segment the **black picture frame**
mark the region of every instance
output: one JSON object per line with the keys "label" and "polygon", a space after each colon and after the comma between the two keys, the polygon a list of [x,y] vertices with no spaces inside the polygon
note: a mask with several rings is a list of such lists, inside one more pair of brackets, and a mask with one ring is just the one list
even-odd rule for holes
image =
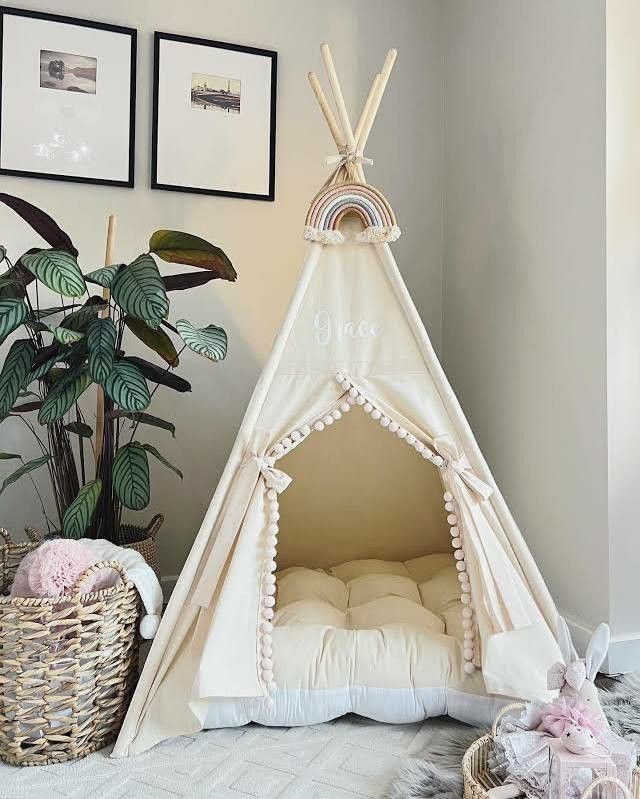
{"label": "black picture frame", "polygon": [[[202,38],[155,31],[154,36],[152,138],[151,157],[151,189],[182,192],[273,202],[275,198],[276,128],[277,80],[277,51]],[[267,194],[261,194],[232,191],[223,189],[196,187],[163,183],[158,181],[158,131],[159,91],[160,47],[162,41],[169,41],[228,50],[265,57],[271,60],[269,159],[269,186]]]}
{"label": "black picture frame", "polygon": [[32,171],[2,167],[0,162],[0,174],[11,176],[120,187],[134,188],[135,160],[136,83],[137,79],[137,29],[79,18],[0,5],[0,160],[2,153],[2,101],[4,22],[7,15],[36,19],[73,26],[84,27],[131,37],[129,116],[128,157],[128,174],[125,180]]}

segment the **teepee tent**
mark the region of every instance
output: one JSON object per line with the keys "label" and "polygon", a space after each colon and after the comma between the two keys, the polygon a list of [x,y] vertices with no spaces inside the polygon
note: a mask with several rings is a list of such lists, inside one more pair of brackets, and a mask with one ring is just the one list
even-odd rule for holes
{"label": "teepee tent", "polygon": [[322,54],[338,114],[339,124],[314,73],[309,78],[337,146],[333,174],[311,204],[303,234],[309,242],[302,273],[271,354],[253,394],[231,455],[163,618],[113,753],[115,757],[138,753],[171,736],[252,721],[276,725],[316,723],[351,711],[384,721],[412,721],[443,712],[469,722],[488,721],[505,697],[546,698],[546,671],[561,656],[555,639],[556,609],[532,557],[494,481],[442,369],[388,246],[401,233],[386,197],[365,181],[363,151],[396,57],[392,50],[373,84],[357,126],[352,130],[328,46],[322,45]]}

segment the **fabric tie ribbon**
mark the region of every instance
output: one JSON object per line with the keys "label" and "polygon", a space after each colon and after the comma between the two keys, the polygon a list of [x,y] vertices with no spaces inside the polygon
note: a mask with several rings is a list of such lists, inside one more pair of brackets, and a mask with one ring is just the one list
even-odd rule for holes
{"label": "fabric tie ribbon", "polygon": [[373,165],[373,160],[364,156],[362,150],[352,150],[346,146],[340,148],[338,154],[333,155],[326,157],[325,161],[326,165],[334,167],[329,176],[325,182],[324,186],[330,185],[337,181],[341,169],[345,169],[349,178],[353,176],[354,168],[357,164],[362,164]]}
{"label": "fabric tie ribbon", "polygon": [[580,660],[576,660],[567,665],[558,661],[547,671],[547,686],[548,690],[558,690],[562,688],[565,683],[575,690],[579,692],[583,685],[586,679],[586,669],[584,661]]}
{"label": "fabric tie ribbon", "polygon": [[[273,489],[278,493],[283,492],[292,483],[292,478],[284,472],[274,467],[275,459],[264,456],[259,456],[254,454],[247,457],[251,460],[257,462],[259,470],[268,488]],[[246,465],[246,458],[243,464]]]}
{"label": "fabric tie ribbon", "polygon": [[446,464],[465,485],[482,500],[487,500],[493,492],[492,487],[482,480],[475,474],[467,457],[464,453],[460,453],[455,444],[449,436],[445,435],[435,439],[433,445],[438,454],[445,460]]}

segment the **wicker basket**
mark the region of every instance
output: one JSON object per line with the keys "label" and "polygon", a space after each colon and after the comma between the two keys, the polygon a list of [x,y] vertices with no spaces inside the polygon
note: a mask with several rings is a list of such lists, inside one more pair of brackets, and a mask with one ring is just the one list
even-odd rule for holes
{"label": "wicker basket", "polygon": [[140,553],[144,558],[147,564],[151,566],[159,579],[161,578],[157,555],[156,537],[158,532],[164,521],[164,514],[156,514],[146,527],[142,527],[133,525],[121,525],[120,532],[115,543],[123,547],[130,548]]}
{"label": "wicker basket", "polygon": [[[525,708],[525,703],[512,703],[507,705],[499,712],[494,721],[491,732],[477,739],[467,750],[462,761],[462,768],[464,783],[464,799],[487,799],[488,791],[492,788],[503,784],[491,771],[488,761],[493,751],[493,743],[497,730],[498,723],[504,715],[514,710]],[[632,774],[630,795],[635,799],[640,799],[640,768],[636,767]],[[585,799],[593,788],[601,783],[596,779],[587,789],[583,795]]]}
{"label": "wicker basket", "polygon": [[[0,598],[0,759],[14,765],[46,765],[84,756],[114,741],[122,722],[137,678],[139,640],[137,633],[140,610],[140,597],[119,563],[105,561],[90,567],[79,578],[71,595],[57,598]],[[9,587],[19,562],[37,543],[13,544],[3,530],[5,543],[0,549],[0,576],[4,592]],[[83,583],[92,574],[106,567],[117,571],[122,579],[116,586],[87,594],[81,593]]]}

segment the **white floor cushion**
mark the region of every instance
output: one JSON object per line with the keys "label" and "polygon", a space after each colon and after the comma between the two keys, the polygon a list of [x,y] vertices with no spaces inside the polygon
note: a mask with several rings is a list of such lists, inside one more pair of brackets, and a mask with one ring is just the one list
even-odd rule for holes
{"label": "white floor cushion", "polygon": [[386,722],[411,722],[446,713],[469,723],[489,723],[504,700],[487,697],[480,671],[471,676],[464,675],[462,652],[463,634],[459,584],[453,557],[436,553],[401,563],[368,559],[338,565],[327,571],[294,567],[278,573],[273,638],[273,669],[277,685],[272,704],[262,699],[212,699],[205,726],[217,727],[256,722],[264,724],[293,726],[323,722],[351,712]]}

